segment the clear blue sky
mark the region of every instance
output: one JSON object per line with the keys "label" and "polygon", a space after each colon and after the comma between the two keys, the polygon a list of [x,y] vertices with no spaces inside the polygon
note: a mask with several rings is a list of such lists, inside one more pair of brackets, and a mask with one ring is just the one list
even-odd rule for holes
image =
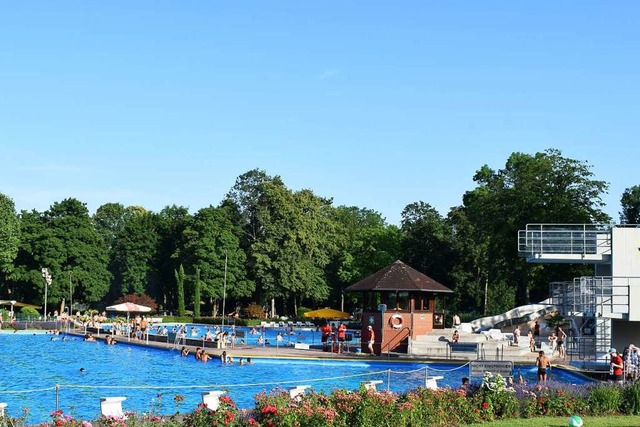
{"label": "clear blue sky", "polygon": [[318,195],[334,198],[334,205],[353,205],[377,210],[391,223],[399,223],[402,208],[421,199],[446,214],[473,185],[473,173],[484,164],[499,170],[512,152],[534,153],[549,148],[561,149],[565,156],[591,163],[597,178],[611,183],[606,210],[618,222],[619,200],[625,188],[640,184],[640,108],[639,2],[565,1],[527,2],[505,1],[324,1],[320,2],[168,1],[44,1],[0,2],[0,192],[14,199],[17,209],[45,210],[54,202],[71,196],[85,202],[91,212],[108,201],[141,206],[157,212],[170,203],[189,207],[191,212],[220,202],[240,174],[257,167],[282,178],[290,189],[310,188]]}

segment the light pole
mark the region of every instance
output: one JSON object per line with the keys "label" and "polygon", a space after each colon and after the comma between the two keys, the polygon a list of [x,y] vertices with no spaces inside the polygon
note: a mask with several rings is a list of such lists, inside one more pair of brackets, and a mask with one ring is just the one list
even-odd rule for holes
{"label": "light pole", "polygon": [[225,318],[226,317],[225,313],[226,307],[225,309],[226,303],[226,292],[227,270],[227,252],[225,249],[225,263],[224,274],[223,291],[223,295],[222,316],[222,328],[221,328],[223,331]]}
{"label": "light pole", "polygon": [[47,320],[47,299],[48,285],[52,284],[52,279],[50,274],[49,273],[47,268],[41,268],[42,276],[44,278],[45,282],[45,286],[44,307],[44,317],[45,323]]}
{"label": "light pole", "polygon": [[72,281],[72,273],[70,269],[69,274],[70,278],[69,283],[70,299],[69,318],[73,315],[73,300]]}

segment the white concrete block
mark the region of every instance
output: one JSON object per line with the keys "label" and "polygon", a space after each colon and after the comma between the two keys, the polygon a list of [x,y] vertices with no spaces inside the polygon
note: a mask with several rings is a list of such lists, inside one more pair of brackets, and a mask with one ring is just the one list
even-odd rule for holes
{"label": "white concrete block", "polygon": [[384,382],[381,380],[372,380],[370,381],[363,381],[361,382],[361,386],[368,390],[372,390],[376,391],[377,390],[376,386],[379,384],[381,384]]}
{"label": "white concrete block", "polygon": [[206,405],[208,409],[214,410],[214,411],[218,409],[219,405],[219,397],[226,393],[226,391],[211,391],[207,392],[202,392],[202,402]]}
{"label": "white concrete block", "polygon": [[122,407],[122,401],[126,400],[126,397],[104,397],[100,399],[101,403],[101,415],[106,416],[123,417],[124,415]]}
{"label": "white concrete block", "polygon": [[301,396],[305,394],[305,390],[311,387],[308,385],[300,385],[302,386],[298,386],[289,388],[289,392],[291,399],[295,399],[300,400]]}

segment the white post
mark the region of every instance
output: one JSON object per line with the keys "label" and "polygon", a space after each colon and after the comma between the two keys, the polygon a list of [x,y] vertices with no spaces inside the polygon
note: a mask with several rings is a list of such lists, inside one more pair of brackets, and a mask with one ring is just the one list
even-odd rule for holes
{"label": "white post", "polygon": [[45,323],[47,320],[47,299],[48,285],[52,284],[52,279],[49,273],[47,268],[41,268],[42,276],[44,278],[45,282],[45,287],[44,308],[44,317]]}
{"label": "white post", "polygon": [[225,309],[226,301],[226,292],[227,270],[227,266],[228,262],[227,257],[227,252],[225,249],[225,260],[224,273],[223,294],[222,316],[222,324],[221,329],[223,332],[224,328],[224,323],[226,315],[225,313],[226,307]]}
{"label": "white post", "polygon": [[73,314],[73,300],[72,281],[72,273],[73,272],[69,271],[70,281],[69,279],[70,298],[69,316],[69,320]]}

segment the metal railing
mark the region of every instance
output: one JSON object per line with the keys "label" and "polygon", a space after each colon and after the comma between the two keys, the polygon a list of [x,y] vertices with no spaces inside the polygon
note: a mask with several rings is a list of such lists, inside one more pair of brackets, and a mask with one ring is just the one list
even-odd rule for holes
{"label": "metal railing", "polygon": [[563,315],[579,315],[599,317],[615,317],[628,315],[630,302],[629,297],[631,277],[607,276],[587,276],[575,278],[570,282],[551,282],[550,287],[550,302],[559,308]]}
{"label": "metal railing", "polygon": [[611,226],[600,224],[526,224],[526,230],[518,230],[518,253],[522,256],[534,256],[538,254],[561,254],[582,255],[611,254]]}
{"label": "metal railing", "polygon": [[[385,349],[386,347],[387,358],[390,358],[391,348],[394,348],[399,345],[404,345],[403,341],[407,340],[411,334],[411,330],[408,326],[403,326],[398,332],[396,336],[392,339],[383,347],[381,347],[381,354],[385,353]],[[408,343],[405,344],[408,346]]]}

